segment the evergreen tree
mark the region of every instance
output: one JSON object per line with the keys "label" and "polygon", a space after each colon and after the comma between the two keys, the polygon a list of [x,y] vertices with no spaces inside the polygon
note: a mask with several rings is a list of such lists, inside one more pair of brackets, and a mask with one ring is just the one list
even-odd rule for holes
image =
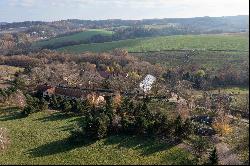
{"label": "evergreen tree", "polygon": [[210,154],[209,157],[209,165],[218,165],[218,156],[216,148],[214,148]]}
{"label": "evergreen tree", "polygon": [[50,105],[51,103],[51,107],[54,109],[58,109],[59,107],[57,99],[55,95],[52,95]]}
{"label": "evergreen tree", "polygon": [[42,111],[48,109],[48,102],[43,98],[41,98],[39,102],[39,107],[41,108],[38,108]]}
{"label": "evergreen tree", "polygon": [[70,112],[72,108],[71,103],[69,101],[65,100],[63,103],[62,109],[64,110],[62,111],[69,112]]}
{"label": "evergreen tree", "polygon": [[174,124],[174,136],[177,138],[181,138],[181,135],[182,137],[184,130],[183,132],[182,120],[180,116],[178,116],[175,120],[173,126]]}

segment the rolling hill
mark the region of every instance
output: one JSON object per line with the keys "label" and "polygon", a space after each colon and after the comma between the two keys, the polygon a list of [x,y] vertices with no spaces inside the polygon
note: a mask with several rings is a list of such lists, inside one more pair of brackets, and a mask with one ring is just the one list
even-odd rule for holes
{"label": "rolling hill", "polygon": [[66,42],[78,42],[85,41],[89,39],[94,36],[98,35],[105,36],[112,36],[113,31],[109,31],[102,29],[90,29],[85,31],[72,34],[60,37],[53,38],[48,40],[42,41],[37,42],[33,44],[33,47],[41,47],[49,45],[59,45]]}
{"label": "rolling hill", "polygon": [[144,38],[132,39],[102,43],[83,44],[79,45],[64,47],[57,50],[69,52],[78,53],[86,51],[97,52],[110,51],[116,48],[122,48],[127,50],[130,52],[156,51],[160,51],[168,49],[222,49],[248,50],[249,48],[249,43],[248,39],[250,39],[245,35],[229,35],[223,34],[225,35],[180,35],[172,36],[158,37]]}

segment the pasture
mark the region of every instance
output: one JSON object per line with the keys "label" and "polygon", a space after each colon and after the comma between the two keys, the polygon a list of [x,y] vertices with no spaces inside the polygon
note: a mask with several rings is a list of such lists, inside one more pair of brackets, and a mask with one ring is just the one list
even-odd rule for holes
{"label": "pasture", "polygon": [[110,51],[116,48],[122,48],[127,50],[130,52],[137,52],[158,51],[162,51],[170,49],[210,49],[217,50],[215,49],[226,50],[243,50],[245,51],[249,49],[249,41],[247,36],[237,34],[235,35],[230,35],[224,34],[226,35],[180,35],[172,36],[156,37],[142,38],[132,39],[117,41],[102,43],[83,44],[65,47],[58,49],[59,51],[63,51],[77,53],[86,52],[84,51],[99,52]]}
{"label": "pasture", "polygon": [[204,68],[216,69],[220,68],[229,64],[233,66],[234,68],[239,69],[239,68],[243,69],[249,62],[249,52],[225,52],[203,51],[193,51],[195,52],[189,51],[178,52],[174,51],[163,51],[161,52],[156,52],[150,53],[152,52],[144,53],[135,53],[131,54],[141,59],[149,62],[153,64],[160,64],[164,66],[171,67],[181,66],[194,65],[198,65]]}
{"label": "pasture", "polygon": [[81,120],[81,117],[78,117],[64,114],[57,112],[41,112],[33,114],[26,118],[19,117],[19,109],[14,107],[10,108],[1,106],[0,109],[0,125],[8,130],[10,137],[10,144],[7,150],[1,153],[0,154],[0,162],[2,165],[9,164],[72,164],[148,164],[168,164],[176,165],[195,164],[194,157],[184,149],[176,145],[170,145],[164,142],[153,140],[150,138],[142,138],[131,136],[113,136],[94,142],[87,142],[83,144],[73,144],[67,139],[71,133],[69,132],[77,121]]}

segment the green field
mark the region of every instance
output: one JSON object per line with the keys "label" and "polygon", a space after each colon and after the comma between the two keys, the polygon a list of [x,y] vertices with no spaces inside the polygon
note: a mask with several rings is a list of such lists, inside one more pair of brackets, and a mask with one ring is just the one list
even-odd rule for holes
{"label": "green field", "polygon": [[70,135],[69,131],[80,118],[58,113],[41,112],[33,114],[26,118],[22,118],[17,114],[19,110],[15,108],[8,108],[0,107],[0,127],[5,127],[9,132],[11,142],[7,150],[1,153],[0,154],[0,165],[9,164],[87,164],[168,164],[180,165],[189,164],[195,164],[193,161],[193,156],[185,150],[177,146],[173,146],[146,138],[141,139],[141,138],[130,136],[112,136],[106,139],[82,145],[76,144],[74,145],[66,139]]}
{"label": "green field", "polygon": [[95,35],[111,36],[113,32],[112,31],[108,31],[103,29],[90,29],[88,30],[74,34],[61,37],[55,38],[50,39],[45,41],[40,41],[33,44],[34,47],[44,46],[47,45],[51,45],[65,42],[74,41],[72,42],[77,41],[86,40],[90,38]]}
{"label": "green field", "polygon": [[[212,68],[217,69],[222,67],[222,66],[230,64],[231,65],[235,68],[240,69],[245,68],[242,66],[246,66],[249,62],[249,52],[220,52],[202,51],[198,51],[187,53],[189,52],[161,51],[163,52],[147,53],[135,53],[131,54],[141,59],[149,62],[153,64],[160,64],[164,66],[171,67],[175,67],[179,65],[185,66],[195,64],[202,66],[200,67],[208,68]],[[189,58],[187,60],[186,55],[189,54]]]}
{"label": "green field", "polygon": [[179,35],[175,36],[157,37],[147,38],[143,38],[133,39],[118,41],[102,43],[92,44],[84,44],[72,46],[64,47],[57,50],[64,51],[76,53],[80,53],[85,51],[98,52],[109,51],[116,48],[122,48],[126,49],[131,52],[144,51],[159,51],[169,49],[222,49],[249,50],[249,41],[247,36],[241,35]]}

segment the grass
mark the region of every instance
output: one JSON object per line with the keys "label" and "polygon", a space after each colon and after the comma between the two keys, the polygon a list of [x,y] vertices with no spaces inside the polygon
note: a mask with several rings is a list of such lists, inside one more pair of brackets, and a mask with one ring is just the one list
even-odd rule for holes
{"label": "grass", "polygon": [[[160,64],[164,66],[171,67],[175,67],[179,65],[187,66],[188,65],[197,64],[205,68],[212,68],[217,69],[215,68],[220,68],[224,65],[230,64],[234,67],[237,68],[241,68],[243,64],[248,62],[249,64],[249,53],[247,52],[220,52],[198,51],[194,52],[196,53],[177,52],[166,52],[162,51],[164,52],[150,53],[140,53],[132,54],[135,56],[141,59],[149,62],[153,64]],[[188,59],[187,60],[186,55],[188,54],[190,55]]]}
{"label": "grass", "polygon": [[[225,88],[220,88],[221,93],[231,94],[244,95],[249,94],[249,88],[245,87],[229,87]],[[214,93],[218,93],[218,90],[220,89],[215,89],[217,90],[211,90],[210,92]]]}
{"label": "grass", "polygon": [[6,152],[0,153],[0,161],[1,165],[8,164],[87,164],[173,164],[177,165],[182,164],[195,164],[193,161],[193,156],[185,150],[175,146],[166,144],[159,141],[155,141],[149,138],[144,139],[131,136],[114,136],[95,142],[91,142],[81,145],[72,144],[67,139],[70,134],[69,132],[73,126],[80,118],[59,113],[55,113],[41,112],[33,114],[26,118],[23,118],[18,115],[18,108],[2,108],[0,110],[0,125],[8,130],[11,140],[11,144]]}
{"label": "grass", "polygon": [[102,43],[92,44],[84,44],[72,46],[64,47],[57,50],[64,51],[76,53],[80,53],[85,51],[98,52],[110,51],[116,48],[122,48],[126,49],[131,52],[144,51],[159,51],[169,49],[224,49],[249,50],[248,42],[249,43],[247,36],[237,35],[175,35],[177,36],[154,37],[133,39],[118,41]]}
{"label": "grass", "polygon": [[[249,94],[249,88],[247,87],[225,87],[221,88],[217,88],[209,90],[208,92],[214,94],[218,94],[219,92],[220,89],[220,93],[225,94],[232,94],[237,97],[244,96],[248,94]],[[201,97],[204,91],[200,90],[197,90],[193,91],[195,96],[199,97],[199,96]]]}
{"label": "grass", "polygon": [[61,37],[55,38],[50,39],[45,41],[40,41],[33,44],[34,47],[40,46],[51,45],[66,42],[72,41],[77,42],[77,41],[86,40],[90,38],[95,35],[111,36],[113,32],[112,31],[108,31],[103,29],[90,29],[88,30],[74,34]]}

